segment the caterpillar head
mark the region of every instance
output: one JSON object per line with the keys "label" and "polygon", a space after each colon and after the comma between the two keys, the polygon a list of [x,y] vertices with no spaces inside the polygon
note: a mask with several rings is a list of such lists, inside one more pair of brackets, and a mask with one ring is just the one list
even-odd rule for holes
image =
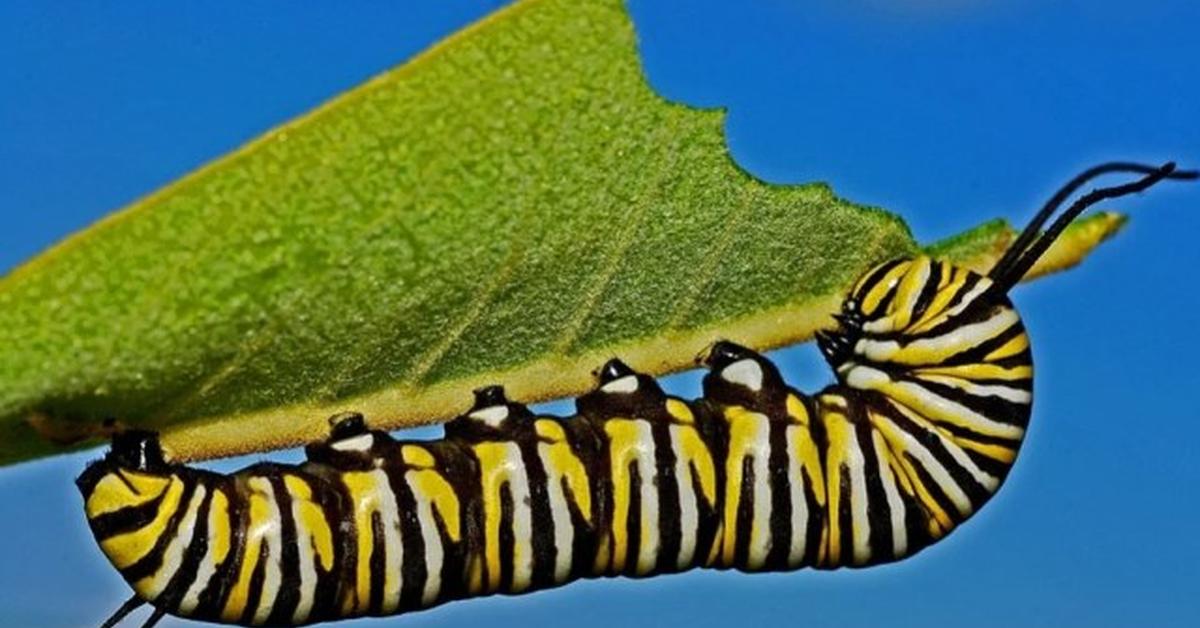
{"label": "caterpillar head", "polygon": [[[857,366],[870,365],[890,371],[919,369],[944,364],[954,347],[966,346],[967,335],[976,341],[985,342],[1023,334],[1019,320],[1006,295],[997,291],[995,283],[983,275],[921,256],[916,258],[893,260],[874,267],[857,282],[843,302],[841,312],[834,317],[840,323],[836,331],[817,333],[817,341],[823,355],[844,384]],[[991,326],[977,326],[1001,314]]]}
{"label": "caterpillar head", "polygon": [[[1200,173],[1179,170],[1170,162],[1159,166],[1114,162],[1093,167],[1076,176],[1053,195],[986,275],[922,257],[889,261],[869,270],[850,291],[837,318],[838,329],[817,334],[819,347],[842,383],[854,388],[896,391],[915,378],[936,379],[938,386],[968,387],[962,380],[1028,379],[1029,350],[1023,327],[1007,295],[1077,216],[1099,201],[1137,193],[1163,180],[1196,180]],[[1077,190],[1094,178],[1115,173],[1138,173],[1142,178],[1122,185],[1095,189],[1079,197],[1043,232],[1044,225]]]}

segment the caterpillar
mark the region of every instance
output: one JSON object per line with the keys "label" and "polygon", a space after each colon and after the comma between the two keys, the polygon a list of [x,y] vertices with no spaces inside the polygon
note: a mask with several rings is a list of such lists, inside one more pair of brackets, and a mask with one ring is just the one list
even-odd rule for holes
{"label": "caterpillar", "polygon": [[[848,292],[833,327],[816,340],[837,381],[813,396],[795,391],[766,357],[730,341],[718,341],[704,355],[703,398],[690,401],[666,394],[655,380],[614,358],[598,369],[596,389],[577,398],[575,417],[538,416],[494,385],[476,390],[473,408],[446,424],[443,440],[396,440],[352,412],[333,416],[328,439],[308,445],[304,464],[259,463],[227,475],[171,463],[152,432],[131,429],[115,435],[108,454],[88,466],[77,480],[89,525],[103,553],[135,593],[102,625],[109,628],[145,602],[154,606],[147,627],[168,613],[201,620],[252,625],[298,625],[351,617],[409,612],[468,597],[529,592],[601,575],[646,577],[704,567],[752,572],[863,567],[904,559],[943,538],[979,510],[1000,487],[1018,455],[1031,414],[1033,375],[1029,338],[1008,293],[1078,214],[1101,200],[1139,192],[1164,179],[1197,179],[1197,172],[1129,163],[1107,163],[1079,174],[1052,197],[986,275],[925,257],[887,261],[868,271]],[[1088,181],[1111,172],[1141,175],[1136,181],[1083,194],[1043,232],[1043,225]]]}

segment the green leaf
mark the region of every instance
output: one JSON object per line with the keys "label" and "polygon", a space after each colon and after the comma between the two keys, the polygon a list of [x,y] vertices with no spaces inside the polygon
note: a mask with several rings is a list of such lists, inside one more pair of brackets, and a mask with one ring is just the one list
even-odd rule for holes
{"label": "green leaf", "polygon": [[[323,438],[332,412],[359,408],[376,427],[397,428],[443,419],[465,409],[473,387],[498,381],[524,401],[581,393],[592,385],[591,369],[614,354],[653,374],[688,368],[702,347],[722,336],[765,349],[804,340],[824,324],[844,289],[872,263],[921,250],[898,217],[839,199],[824,185],[776,186],[757,180],[732,163],[722,136],[723,114],[666,102],[645,85],[636,52],[635,34],[621,1],[526,0],[496,14],[396,68],[124,209],[46,252],[0,281],[0,463],[63,451],[62,443],[102,435],[106,420],[163,430],[166,449],[184,460],[275,448]],[[1006,225],[995,222],[932,248],[940,256],[979,266],[995,259],[1012,234]],[[1073,230],[1050,258],[1072,264],[1120,224],[1109,214]]]}

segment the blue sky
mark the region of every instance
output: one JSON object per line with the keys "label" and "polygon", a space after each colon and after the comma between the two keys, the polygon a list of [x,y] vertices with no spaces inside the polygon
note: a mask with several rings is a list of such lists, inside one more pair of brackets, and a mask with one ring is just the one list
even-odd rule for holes
{"label": "blue sky", "polygon": [[[1011,479],[995,500],[959,532],[911,561],[871,570],[760,576],[702,573],[643,581],[594,581],[531,596],[459,603],[393,623],[426,626],[508,625],[645,626],[681,621],[681,625],[928,626],[1192,625],[1200,611],[1200,535],[1194,529],[1200,517],[1200,408],[1192,396],[1200,383],[1195,363],[1200,186],[1175,185],[1115,204],[1134,217],[1128,229],[1077,270],[1018,289],[1014,296],[1030,330],[1038,369],[1033,427]],[[920,240],[934,240],[998,215],[1021,224],[1056,186],[1082,167],[1108,159],[1176,160],[1200,166],[1200,38],[1200,6],[1193,2],[899,0],[718,2],[714,0],[630,0],[649,81],[663,96],[692,105],[728,108],[727,132],[734,159],[758,176],[777,182],[829,181],[844,197],[889,208],[905,217]],[[142,2],[90,6],[17,0],[0,5],[0,268],[14,265],[65,235],[416,52],[503,3],[436,0],[365,4],[352,13],[313,4],[243,8],[232,2],[170,5]],[[103,560],[86,530],[73,480],[91,453],[53,459],[0,470],[0,624],[49,626],[95,625],[127,596],[125,585]],[[776,353],[792,381],[813,390],[829,380],[811,344]],[[673,392],[694,396],[698,378],[687,374],[669,379]],[[296,451],[270,457],[297,460]]]}

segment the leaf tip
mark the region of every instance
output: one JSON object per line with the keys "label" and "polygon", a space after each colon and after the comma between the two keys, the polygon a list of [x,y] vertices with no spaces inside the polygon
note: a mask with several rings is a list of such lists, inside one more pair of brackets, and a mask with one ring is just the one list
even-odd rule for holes
{"label": "leaf tip", "polygon": [[1025,276],[1026,281],[1076,266],[1098,246],[1120,232],[1128,222],[1128,215],[1107,211],[1098,213],[1076,221],[1071,224]]}

